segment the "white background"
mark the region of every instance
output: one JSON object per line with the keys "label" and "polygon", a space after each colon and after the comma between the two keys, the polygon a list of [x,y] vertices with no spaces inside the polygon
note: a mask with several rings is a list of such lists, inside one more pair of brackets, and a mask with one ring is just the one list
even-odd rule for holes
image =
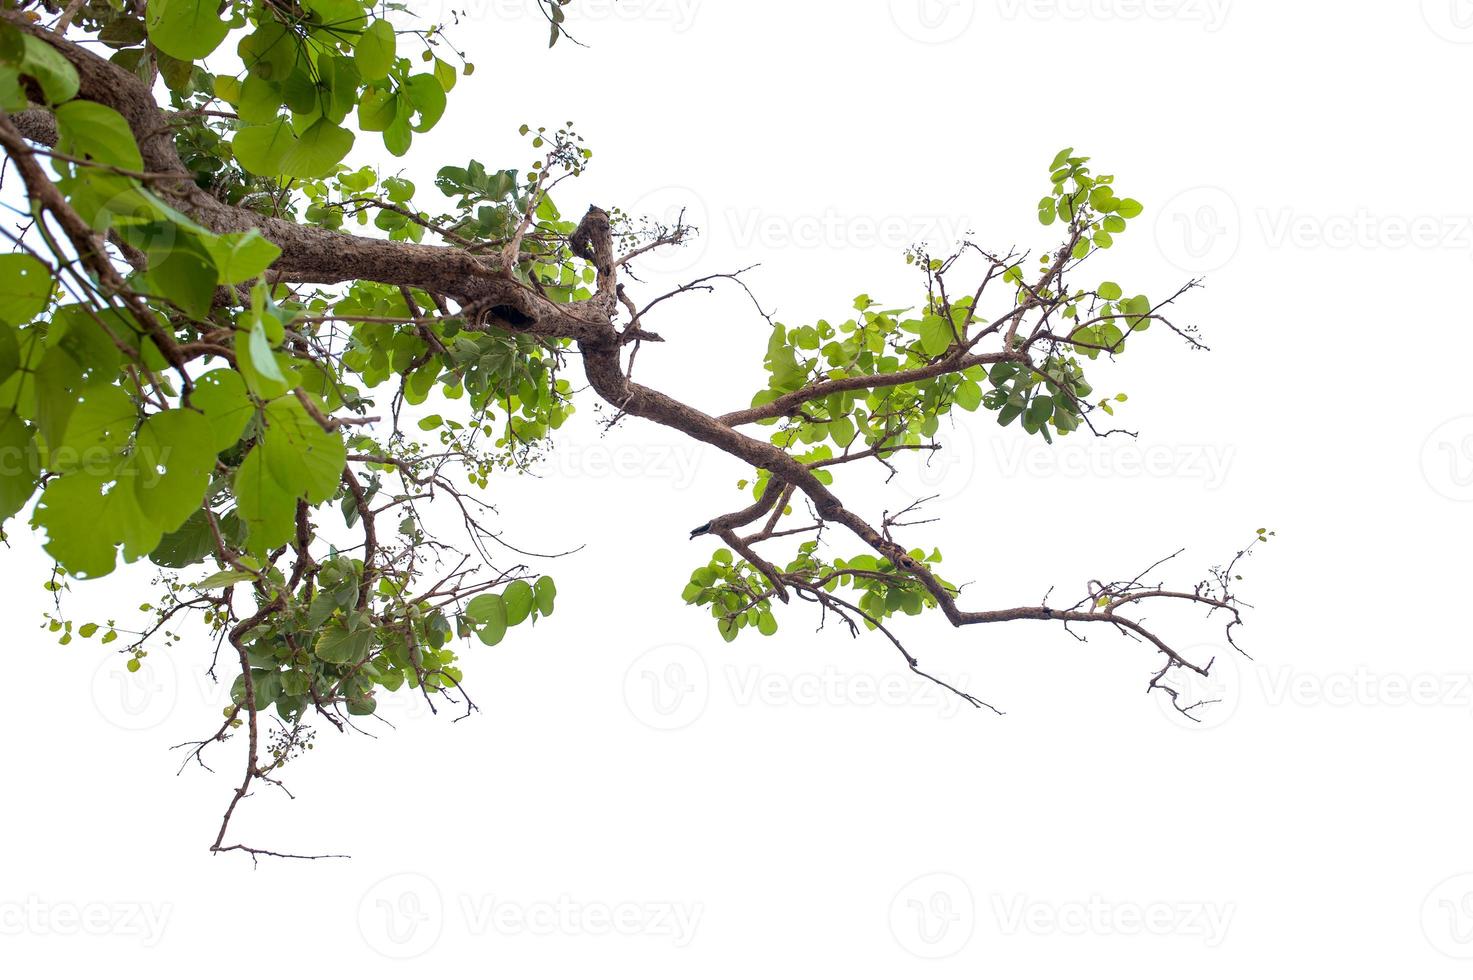
{"label": "white background", "polygon": [[[908,472],[886,489],[879,468],[843,478],[868,516],[934,491],[943,497],[906,543],[940,547],[970,609],[1076,596],[1087,577],[1128,575],[1184,545],[1172,580],[1188,585],[1267,525],[1281,532],[1245,568],[1250,660],[1226,660],[1220,698],[1193,727],[1143,693],[1155,660],[1136,644],[1099,632],[1082,645],[1048,623],[950,629],[936,616],[897,624],[926,667],[1006,710],[1005,718],[971,709],[911,676],[881,639],[814,632],[806,610],[788,610],[777,637],[727,643],[677,593],[711,548],[685,530],[742,503],[743,468],[636,420],[603,435],[587,402],[543,479],[504,477],[493,489],[509,540],[537,551],[586,545],[575,557],[539,565],[560,581],[558,615],[464,660],[481,713],[457,725],[399,697],[372,738],[321,733],[311,757],[287,769],[296,802],[258,791],[237,817],[232,838],[262,847],[351,853],[350,861],[262,862],[206,851],[239,770],[238,744],[212,750],[216,775],[179,766],[168,746],[212,731],[225,696],[200,678],[212,648],[197,625],[130,679],[116,654],[40,632],[47,563],[20,523],[4,561],[6,804],[0,812],[0,954],[8,972],[241,976],[319,968],[361,977],[449,972],[473,976],[1063,976],[1088,969],[1145,978],[1291,972],[1464,977],[1473,953],[1473,876],[1467,758],[1473,702],[1464,607],[1473,482],[1464,283],[1473,265],[1473,209],[1464,186],[1470,138],[1456,101],[1473,69],[1473,7],[1464,0],[1385,2],[905,0],[840,3],[578,0],[568,24],[587,46],[544,50],[544,27],[517,3],[479,2],[455,35],[477,63],[434,135],[417,138],[410,171],[431,205],[433,170],[473,155],[498,168],[528,161],[515,127],[575,120],[596,151],[594,168],[558,198],[570,215],[591,202],[656,213],[683,203],[706,236],[630,291],[647,299],[678,278],[763,262],[750,282],[787,323],[843,317],[859,291],[903,307],[922,295],[901,248],[972,229],[989,248],[1050,246],[1033,215],[1054,152],[1073,144],[1148,208],[1096,270],[1157,298],[1199,272],[1208,280],[1180,309],[1214,348],[1194,353],[1162,331],[1137,340],[1120,364],[1095,366],[1095,387],[1131,394],[1121,419],[1141,435],[1136,446],[1072,437],[1047,450],[976,415],[948,436],[939,479]],[[738,292],[673,302],[649,325],[670,341],[640,354],[640,377],[713,412],[741,408],[760,384],[765,327]],[[65,612],[78,624],[150,599],[147,570],[133,569],[72,591]],[[1218,637],[1197,622],[1153,619],[1204,657]]]}

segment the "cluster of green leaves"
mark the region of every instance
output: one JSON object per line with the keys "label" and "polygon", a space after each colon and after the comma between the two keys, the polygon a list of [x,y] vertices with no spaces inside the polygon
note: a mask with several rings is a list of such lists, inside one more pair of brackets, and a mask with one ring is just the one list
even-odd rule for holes
{"label": "cluster of green leaves", "polygon": [[[1073,148],[1064,148],[1051,163],[1052,192],[1039,201],[1038,211],[1041,224],[1048,226],[1062,220],[1078,233],[1071,257],[1081,261],[1093,251],[1111,248],[1117,236],[1126,231],[1130,221],[1142,214],[1143,206],[1137,199],[1117,197],[1112,175],[1095,175],[1087,165],[1088,157],[1073,155]],[[1070,336],[1077,352],[1094,360],[1102,352],[1122,354],[1128,334],[1148,329],[1153,306],[1145,295],[1126,296],[1120,284],[1105,280],[1093,291],[1081,290],[1065,298],[1062,316],[1076,325]],[[1014,268],[1008,275],[1022,287],[1022,270]],[[1040,264],[1047,268],[1051,257],[1043,255]],[[1044,297],[1054,299],[1053,293],[1045,288]]]}
{"label": "cluster of green leaves", "polygon": [[[344,699],[352,714],[372,714],[376,709],[375,689],[395,692],[405,685],[435,690],[459,684],[463,675],[456,662],[455,640],[475,634],[486,645],[499,644],[508,628],[552,614],[556,590],[553,579],[544,576],[531,583],[520,579],[512,581],[499,593],[487,591],[473,597],[455,617],[427,598],[409,599],[407,575],[383,574],[374,581],[375,603],[363,596],[363,562],[338,554],[320,565],[314,581],[284,599],[284,613],[249,635],[248,648],[255,707],[260,710],[273,705],[283,718],[297,718],[315,700]],[[231,700],[238,705],[245,703],[246,682],[243,675],[235,681]],[[264,574],[276,578],[280,573],[273,568]]]}
{"label": "cluster of green leaves", "polygon": [[[1040,255],[1037,276],[1030,280],[1020,263],[1001,269],[1015,307],[1045,308],[1072,325],[1063,343],[1049,339],[1029,359],[967,365],[916,380],[827,394],[761,423],[777,428],[770,440],[810,467],[821,483],[832,483],[831,466],[866,452],[884,461],[897,452],[924,448],[953,410],[992,412],[1001,427],[1015,423],[1048,442],[1081,428],[1086,413],[1097,407],[1111,415],[1124,394],[1095,402],[1080,359],[1123,353],[1126,336],[1149,328],[1153,308],[1145,295],[1127,296],[1116,282],[1060,295],[1063,267],[1109,247],[1143,209],[1137,200],[1117,196],[1112,175],[1093,175],[1086,158],[1066,148],[1050,163],[1051,192],[1040,201],[1037,215],[1045,227],[1061,221],[1069,228],[1068,256]],[[884,308],[865,293],[854,299],[855,317],[794,327],[774,322],[764,359],[768,382],[750,401],[757,408],[812,385],[854,377],[892,375],[964,357],[989,328],[970,295],[951,301],[934,283],[952,264],[913,250],[906,261],[920,263],[934,285],[920,311]],[[830,591],[841,586],[858,589],[857,607],[875,623],[899,610],[915,615],[935,601],[908,573],[876,555],[826,564],[817,557],[817,542],[808,542],[784,571]],[[709,606],[727,640],[746,624],[774,629],[766,577],[722,548],[708,565],[697,569],[682,594],[688,603]],[[769,487],[770,473],[759,470],[754,479],[738,481],[759,500]],[[927,567],[941,556],[915,551],[909,557]],[[1021,348],[1029,339],[1019,335],[1013,342]]]}
{"label": "cluster of green leaves", "polygon": [[[269,4],[242,5],[242,25],[250,28],[235,48],[244,68],[243,77],[216,76],[213,93],[234,108],[242,125],[232,141],[233,153],[247,171],[262,175],[313,178],[328,175],[353,147],[355,134],[342,125],[353,111],[360,131],[380,133],[385,147],[397,157],[407,153],[415,133],[427,132],[440,118],[457,77],[455,68],[426,49],[431,71],[415,72],[412,59],[398,56],[398,32],[388,20],[373,15],[377,4],[348,0],[306,0],[298,8]],[[193,33],[188,40],[168,28],[167,13],[155,16],[158,5],[150,4],[150,40],[165,53],[192,60],[206,56],[220,44],[229,28]],[[205,19],[215,5],[204,0],[170,0],[164,9],[182,8],[179,16]]]}
{"label": "cluster of green leaves", "polygon": [[[0,256],[0,522],[20,513],[41,490],[30,518],[62,572],[81,579],[108,574],[121,557],[179,570],[218,562],[217,570],[169,582],[170,604],[247,585],[270,614],[246,635],[255,705],[296,718],[308,703],[343,700],[355,714],[374,710],[374,690],[459,683],[452,641],[473,634],[497,644],[507,628],[551,614],[556,590],[550,577],[480,594],[459,610],[409,599],[412,575],[333,553],[293,586],[277,560],[298,535],[298,511],[338,503],[349,528],[383,490],[381,479],[398,465],[424,472],[423,446],[401,430],[344,429],[325,421],[339,410],[367,413],[389,383],[408,404],[423,404],[433,393],[471,405],[472,420],[425,417],[418,428],[439,438],[439,456],[460,455],[476,484],[544,440],[571,415],[571,384],[558,376],[560,343],[489,331],[468,332],[427,293],[360,280],[339,291],[300,292],[259,279],[280,250],[254,232],[214,235],[149,192],[135,136],[116,110],[77,98],[79,76],[54,48],[0,21],[0,108],[20,112],[39,96],[55,114],[60,138],[50,162],[58,190],[92,230],[145,259],[113,289],[99,282],[59,243],[47,240],[55,263],[26,251]],[[177,146],[198,181],[227,202],[336,229],[351,215],[392,239],[418,241],[431,229],[463,244],[496,243],[514,230],[548,159],[520,171],[489,171],[480,163],[444,168],[436,184],[455,206],[439,217],[415,206],[411,181],[338,163],[351,146],[348,113],[398,153],[438,119],[457,73],[437,57],[428,73],[414,74],[389,24],[357,0],[281,5],[155,0],[143,17],[99,2],[83,6],[78,21],[116,51],[111,60],[150,79],[157,69],[180,113]],[[555,299],[586,299],[592,270],[575,270],[562,239],[573,230],[549,200],[540,200],[518,272]],[[195,63],[239,27],[240,78],[216,77]],[[173,344],[222,344],[230,354],[185,371],[165,355]],[[342,483],[350,452],[399,462],[360,464],[369,473],[361,505]],[[537,150],[550,141],[580,168],[589,156],[569,130],[529,133]],[[236,620],[207,602],[200,605],[213,629],[225,630]],[[426,542],[411,513],[397,530],[412,547]],[[204,111],[219,99],[237,111],[238,121]],[[70,643],[71,621],[55,616],[47,625]],[[248,678],[240,677],[232,700],[243,703]],[[130,646],[130,670],[147,653]],[[495,452],[477,452],[476,439],[491,441]]]}
{"label": "cluster of green leaves", "polygon": [[778,625],[771,606],[771,593],[766,579],[744,560],[735,559],[730,549],[722,548],[715,551],[710,562],[695,569],[681,596],[688,604],[709,606],[721,636],[729,642],[735,640],[744,627],[756,628],[764,637],[776,633]]}
{"label": "cluster of green leaves", "polygon": [[[863,553],[851,559],[822,557],[817,539],[800,543],[792,560],[779,570],[786,582],[832,594],[847,589],[846,600],[863,614],[855,618],[871,630],[899,611],[913,616],[937,605],[934,597],[912,576],[912,570],[899,568],[889,558]],[[681,597],[690,605],[708,606],[722,637],[731,643],[744,628],[754,628],[763,636],[773,635],[779,628],[772,601],[776,593],[764,574],[726,548],[718,548],[708,563],[694,569]],[[913,549],[907,556],[917,565],[934,572],[934,566],[941,561],[941,552]],[[944,588],[953,587],[938,577]]]}
{"label": "cluster of green leaves", "polygon": [[[923,380],[831,394],[820,400],[808,402],[773,435],[772,443],[797,452],[804,462],[816,462],[869,449],[891,452],[920,445],[938,432],[940,422],[955,406],[973,412],[981,405],[986,374],[981,365]],[[792,329],[777,322],[769,338],[765,365],[769,373],[768,386],[752,399],[754,408],[813,383],[865,375],[889,374],[926,364],[956,341],[951,322],[938,313],[902,320],[903,309],[882,309],[866,294],[853,302],[858,315],[835,325],[826,320]],[[956,324],[965,322],[969,299],[951,307]],[[766,482],[759,476],[753,491],[760,496]],[[818,477],[828,483],[829,475],[820,468]]]}
{"label": "cluster of green leaves", "polygon": [[[10,461],[0,476],[0,520],[14,515],[30,499],[44,472],[49,476],[32,521],[48,531],[48,550],[72,575],[97,577],[112,570],[119,544],[130,561],[147,554],[197,510],[215,475],[216,453],[235,443],[252,415],[239,374],[227,371],[235,389],[200,386],[192,400],[171,405],[145,395],[145,384],[167,395],[176,393],[158,374],[169,366],[155,336],[131,307],[116,301],[63,303],[59,273],[32,254],[16,253],[0,257],[0,291],[9,297],[0,307],[0,449]],[[211,309],[217,289],[258,278],[280,251],[254,232],[216,236],[165,204],[131,175],[143,166],[128,123],[112,108],[74,97],[79,86],[75,70],[52,49],[0,23],[0,72],[30,79],[51,104],[59,135],[54,181],[76,213],[98,233],[108,234],[147,257],[146,271],[135,272],[126,287],[141,295],[157,296],[184,315],[202,316]],[[258,287],[237,344],[260,363],[246,376],[282,386],[268,397],[286,393],[283,375],[270,356],[264,294]],[[14,112],[29,105],[25,92],[0,80],[0,106]],[[93,300],[96,284],[80,277],[65,285]]]}
{"label": "cluster of green leaves", "polygon": [[493,646],[501,642],[508,628],[520,625],[525,622],[535,623],[538,618],[552,615],[556,596],[556,587],[552,577],[542,576],[532,582],[521,579],[512,582],[500,593],[488,592],[475,596],[466,604],[459,623],[461,636],[473,633],[486,645]]}
{"label": "cluster of green leaves", "polygon": [[1092,175],[1090,168],[1085,165],[1089,157],[1075,156],[1071,147],[1060,151],[1050,165],[1050,178],[1053,183],[1052,192],[1040,200],[1038,207],[1040,222],[1047,227],[1058,220],[1071,225],[1077,224],[1082,233],[1074,248],[1074,259],[1084,259],[1093,248],[1107,249],[1113,245],[1115,235],[1125,231],[1129,220],[1139,216],[1143,210],[1142,204],[1134,199],[1117,197],[1113,187],[1113,175]]}

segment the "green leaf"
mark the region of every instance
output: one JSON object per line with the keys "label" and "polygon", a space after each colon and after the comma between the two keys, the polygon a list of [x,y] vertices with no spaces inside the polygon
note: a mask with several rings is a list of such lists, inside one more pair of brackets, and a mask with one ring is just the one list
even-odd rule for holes
{"label": "green leaf", "polygon": [[150,0],[145,13],[150,41],[162,51],[178,59],[190,61],[205,57],[215,50],[228,34],[231,27],[216,14],[220,4],[215,0]]}
{"label": "green leaf", "polygon": [[534,584],[533,591],[537,609],[542,616],[549,616],[553,613],[556,594],[556,588],[553,578],[546,576],[541,576]]}
{"label": "green leaf", "polygon": [[142,171],[143,162],[132,132],[124,118],[116,110],[98,103],[82,100],[74,100],[56,108],[54,114],[58,130],[57,149],[72,156],[133,171]]}
{"label": "green leaf", "polygon": [[360,128],[366,131],[384,132],[393,124],[398,115],[398,97],[396,93],[370,86],[366,88],[358,105],[358,120]]}
{"label": "green leaf", "polygon": [[434,58],[433,73],[444,91],[448,93],[453,89],[457,79],[456,71],[453,66],[438,58]]}
{"label": "green leaf", "polygon": [[335,664],[359,663],[367,658],[372,648],[375,635],[371,628],[362,628],[350,631],[342,625],[332,624],[322,629],[315,647],[315,654],[318,659]]}
{"label": "green leaf", "polygon": [[93,467],[53,479],[48,483],[37,504],[34,522],[47,531],[46,551],[71,574],[79,579],[105,576],[115,568],[118,544],[123,544],[125,560],[132,561],[152,551],[161,539],[161,531],[146,518],[138,508],[126,462],[119,459],[113,468]]}
{"label": "green leaf", "polygon": [[280,254],[280,248],[265,238],[255,228],[245,232],[204,238],[204,243],[212,258],[221,284],[239,283],[260,276]]}
{"label": "green leaf", "polygon": [[346,450],[340,436],[323,430],[292,395],[268,403],[263,414],[263,434],[237,470],[234,486],[239,514],[248,527],[248,547],[259,554],[286,543],[294,534],[296,506],[299,498],[315,505],[323,503],[336,493],[346,461]]}
{"label": "green leaf", "polygon": [[20,335],[18,331],[0,319],[0,385],[4,384],[21,366],[22,362],[20,347]]}
{"label": "green leaf", "polygon": [[1114,282],[1107,281],[1100,284],[1097,291],[1100,298],[1109,301],[1114,301],[1120,299],[1122,295],[1122,291],[1120,286]]}
{"label": "green leaf", "polygon": [[268,329],[279,325],[270,314],[254,308],[244,314],[243,319],[247,326],[245,330],[237,330],[235,337],[235,349],[240,372],[250,390],[259,397],[265,399],[279,397],[288,391],[290,386],[276,359],[268,334]]}
{"label": "green leaf", "polygon": [[285,176],[309,179],[327,176],[352,148],[354,137],[350,131],[321,117],[298,136],[294,134],[286,118],[280,118],[273,122],[245,127],[236,134],[233,145],[236,157],[247,170],[263,176]]}
{"label": "green leaf", "polygon": [[499,643],[504,636],[508,627],[507,607],[501,596],[488,594],[475,597],[467,607],[467,615],[480,625],[476,635],[488,646],[493,646]]}
{"label": "green leaf", "polygon": [[215,288],[218,283],[218,272],[204,242],[205,236],[181,232],[168,241],[148,250],[150,263],[146,274],[156,290],[193,316],[202,317],[208,313],[213,302]]}
{"label": "green leaf", "polygon": [[961,382],[955,394],[955,401],[958,406],[969,412],[976,411],[981,405],[983,393],[980,385],[976,382],[968,379]]}
{"label": "green leaf", "polygon": [[281,163],[281,173],[287,176],[310,179],[328,175],[350,151],[354,142],[354,136],[352,132],[325,119],[320,119],[305,130],[288,150]]}
{"label": "green leaf", "polygon": [[447,103],[445,91],[441,84],[432,74],[417,74],[410,77],[405,84],[403,91],[413,109],[420,114],[420,120],[410,126],[414,131],[422,133],[432,128],[443,115]]}
{"label": "green leaf", "polygon": [[504,590],[503,597],[506,607],[508,627],[518,625],[527,619],[534,605],[534,594],[531,586],[525,580],[518,580],[513,582]]}
{"label": "green leaf", "polygon": [[387,20],[375,19],[361,35],[354,48],[353,58],[364,80],[375,81],[386,77],[393,64],[396,47],[396,37],[392,26]]}
{"label": "green leaf", "polygon": [[255,412],[255,406],[247,394],[245,382],[241,374],[228,368],[219,368],[196,379],[190,403],[203,412],[211,430],[210,446],[216,452],[228,449],[239,441],[241,434]]}
{"label": "green leaf", "polygon": [[16,326],[25,324],[45,309],[52,292],[52,277],[47,267],[32,255],[11,253],[0,255],[0,319]]}
{"label": "green leaf", "polygon": [[173,531],[199,509],[212,476],[216,459],[211,424],[201,412],[184,409],[171,409],[148,416],[139,430],[133,452],[137,469],[133,485],[140,508],[146,517],[165,531]]}
{"label": "green leaf", "polygon": [[315,505],[323,503],[337,492],[347,460],[343,440],[337,433],[325,431],[294,396],[288,395],[269,403],[264,410],[264,429],[260,444],[267,448],[266,464],[272,478],[283,488]]}
{"label": "green leaf", "polygon": [[929,314],[921,320],[920,337],[921,346],[928,356],[934,357],[945,352],[956,339],[951,324],[944,318],[935,314]]}
{"label": "green leaf", "polygon": [[76,69],[58,50],[39,38],[29,35],[21,35],[22,53],[18,67],[21,73],[34,79],[41,88],[44,98],[54,106],[74,98],[79,89],[80,83]]}
{"label": "green leaf", "polygon": [[[215,555],[216,547],[214,535],[205,512],[201,509],[189,517],[174,531],[164,533],[159,543],[149,554],[149,560],[158,565],[170,568],[184,568]],[[233,512],[218,517],[216,522],[226,543],[232,547],[239,547],[244,536],[244,529]]]}
{"label": "green leaf", "polygon": [[111,458],[126,445],[138,421],[138,411],[133,401],[121,388],[108,385],[97,385],[88,388],[78,394],[61,438],[47,448],[46,465],[49,469],[66,472],[84,468],[94,470],[112,465]]}
{"label": "green leaf", "polygon": [[245,582],[253,581],[258,577],[254,573],[238,569],[230,568],[215,572],[198,583],[194,587],[202,591],[207,591]]}
{"label": "green leaf", "polygon": [[277,484],[266,470],[264,446],[257,444],[247,455],[237,470],[233,486],[237,503],[237,512],[247,527],[246,545],[252,552],[262,554],[289,541],[294,531],[297,498]]}
{"label": "green leaf", "polygon": [[0,420],[0,524],[19,512],[34,492],[38,476],[34,439],[29,429],[20,418],[12,414],[8,414]]}

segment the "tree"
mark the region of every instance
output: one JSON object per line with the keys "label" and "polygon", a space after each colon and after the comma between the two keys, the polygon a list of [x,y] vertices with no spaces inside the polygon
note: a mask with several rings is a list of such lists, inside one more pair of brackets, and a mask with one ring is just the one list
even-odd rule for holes
{"label": "tree", "polygon": [[[940,422],[956,411],[985,414],[1052,443],[1113,415],[1085,375],[1155,325],[1201,348],[1195,329],[1176,325],[1169,310],[1197,281],[1156,302],[1112,282],[1077,285],[1080,267],[1124,233],[1143,208],[1070,148],[1053,159],[1037,217],[1058,234],[1047,252],[993,251],[969,240],[942,254],[911,249],[922,292],[911,307],[892,308],[861,294],[845,319],[791,327],[767,317],[766,377],[748,406],[714,414],[634,381],[635,358],[667,299],[720,285],[746,289],[739,272],[706,275],[661,296],[644,296],[632,273],[651,250],[680,247],[696,230],[593,207],[575,223],[559,213],[550,192],[588,166],[591,154],[572,127],[522,129],[537,157],[528,168],[492,169],[475,160],[439,169],[434,205],[408,179],[345,163],[358,140],[379,138],[397,156],[439,120],[457,78],[474,70],[436,25],[420,27],[403,6],[340,0],[74,0],[65,7],[15,0],[0,8],[0,141],[28,205],[0,270],[0,521],[28,512],[57,568],[52,591],[141,559],[159,567],[162,596],[139,631],[51,616],[52,631],[120,644],[132,670],[191,613],[200,613],[234,677],[220,730],[188,746],[187,763],[244,728],[244,769],[210,849],[276,853],[226,841],[232,814],[256,781],[271,782],[311,742],[313,721],[343,729],[376,710],[375,693],[408,685],[430,701],[474,711],[455,652],[473,637],[489,645],[556,609],[556,584],[510,555],[482,521],[489,477],[546,451],[575,406],[579,376],[616,415],[645,418],[737,458],[752,468],[749,501],[691,531],[718,544],[684,589],[685,602],[708,608],[722,637],[777,631],[779,609],[805,603],[822,619],[886,637],[909,669],[928,678],[891,621],[935,609],[956,627],[1032,619],[1079,631],[1102,627],[1150,645],[1162,658],[1147,686],[1191,716],[1171,671],[1207,672],[1141,623],[1143,604],[1182,603],[1221,620],[1229,637],[1241,621],[1235,569],[1252,544],[1192,586],[1166,587],[1153,567],[1126,578],[1098,578],[1063,604],[971,611],[940,571],[941,552],[901,543],[920,503],[876,522],[850,509],[831,487],[837,467],[933,450]],[[464,532],[453,541],[433,530],[435,512],[455,514]],[[542,0],[555,44],[567,0]],[[403,419],[432,397],[459,412]]]}

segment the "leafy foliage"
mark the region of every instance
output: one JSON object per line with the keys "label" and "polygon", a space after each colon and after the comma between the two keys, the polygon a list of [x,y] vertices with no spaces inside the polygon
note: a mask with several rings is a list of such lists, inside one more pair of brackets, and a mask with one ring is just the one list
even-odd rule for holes
{"label": "leafy foliage", "polygon": [[[572,357],[605,403],[682,431],[750,463],[752,505],[697,529],[724,543],[688,580],[684,600],[709,609],[723,638],[778,632],[780,607],[795,594],[845,621],[884,632],[918,670],[889,627],[894,616],[938,610],[956,625],[1022,618],[1105,624],[1151,641],[1167,661],[1152,683],[1176,699],[1166,671],[1199,668],[1122,614],[1144,598],[1181,597],[1238,621],[1232,562],[1186,594],[1132,579],[1096,582],[1076,606],[969,613],[956,606],[960,589],[939,575],[940,550],[900,546],[895,515],[872,527],[831,493],[836,466],[930,449],[949,415],[982,412],[1050,442],[1091,428],[1095,411],[1112,414],[1126,396],[1099,398],[1085,371],[1158,322],[1198,345],[1151,301],[1110,281],[1079,289],[1065,278],[1096,252],[1113,247],[1143,208],[1068,148],[1053,160],[1037,217],[1065,234],[1060,246],[1038,256],[993,254],[969,242],[943,257],[918,246],[905,256],[926,281],[921,303],[892,309],[864,294],[840,320],[770,327],[762,386],[745,409],[714,418],[634,383],[621,350],[659,337],[618,277],[648,249],[678,247],[693,229],[653,225],[616,209],[565,220],[549,192],[592,159],[574,127],[521,127],[535,159],[499,170],[475,160],[440,167],[429,197],[404,176],[346,162],[365,137],[400,157],[441,120],[458,79],[474,70],[436,26],[416,27],[399,5],[347,0],[150,0],[88,0],[45,26],[40,5],[26,1],[0,11],[0,140],[25,189],[30,221],[0,260],[0,523],[26,513],[57,566],[52,591],[142,560],[159,568],[152,623],[139,631],[47,615],[58,640],[120,641],[131,671],[157,646],[176,643],[175,618],[197,612],[237,661],[220,731],[194,746],[193,757],[243,726],[249,741],[244,777],[213,846],[226,851],[225,835],[234,804],[311,744],[310,718],[344,728],[405,685],[472,710],[457,652],[471,638],[487,646],[517,642],[557,604],[554,579],[495,557],[507,552],[482,523],[491,476],[536,459],[575,410]],[[831,525],[852,532],[864,550],[837,554],[822,535]],[[564,0],[544,0],[553,44],[564,34]],[[792,555],[779,565],[757,550],[792,534]],[[811,524],[778,530],[798,499],[810,505]],[[949,289],[970,260],[982,269],[966,290]],[[464,540],[451,544],[436,526],[458,516]],[[268,750],[261,730],[273,715],[279,726]],[[106,57],[67,38],[97,39]]]}

